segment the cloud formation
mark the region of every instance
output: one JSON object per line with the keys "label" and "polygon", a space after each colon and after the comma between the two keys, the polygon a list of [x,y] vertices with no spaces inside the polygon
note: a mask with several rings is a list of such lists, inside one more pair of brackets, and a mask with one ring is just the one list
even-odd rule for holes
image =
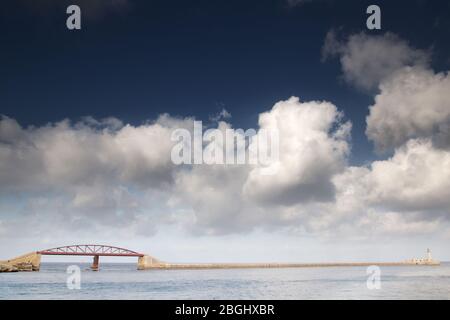
{"label": "cloud formation", "polygon": [[438,214],[444,215],[448,219],[450,219],[450,152],[432,147],[432,142],[428,139],[423,140],[410,140],[403,146],[396,151],[392,158],[382,161],[377,161],[372,164],[368,183],[371,187],[370,200],[373,204],[388,206],[394,209],[402,211],[427,211],[429,215]]}
{"label": "cloud formation", "polygon": [[173,165],[170,158],[170,151],[173,144],[169,138],[173,128],[189,126],[188,120],[178,120],[162,116],[154,122],[139,126],[122,125],[119,120],[111,118],[99,122],[90,118],[74,124],[66,120],[41,127],[22,128],[15,120],[5,117],[0,120],[0,141],[1,191],[12,191],[59,190],[66,187],[92,185],[96,183],[108,183],[112,182],[131,183],[148,187],[160,187],[172,180],[171,171]]}
{"label": "cloud formation", "polygon": [[334,30],[327,34],[322,51],[324,59],[334,56],[339,56],[344,79],[350,84],[358,88],[375,92],[375,103],[369,107],[370,113],[367,119],[367,126],[366,133],[369,139],[374,142],[377,151],[392,151],[406,143],[409,139],[422,138],[432,138],[435,147],[449,148],[450,144],[450,82],[448,72],[435,73],[430,66],[430,55],[427,51],[414,48],[398,36],[389,32],[382,35],[371,36],[361,33],[348,36],[346,40],[339,40]]}
{"label": "cloud formation", "polygon": [[398,70],[406,66],[427,66],[429,61],[429,54],[425,51],[413,48],[407,42],[396,35],[388,32],[383,35],[370,36],[364,33],[360,33],[351,35],[345,40],[339,40],[337,34],[333,29],[327,33],[324,44],[322,48],[322,59],[325,60],[337,56],[340,60],[344,80],[348,83],[358,88],[371,91],[377,88],[382,81]]}
{"label": "cloud formation", "polygon": [[[344,174],[336,176],[335,182],[339,185],[344,181],[346,186],[363,191],[349,202],[354,208],[367,212],[359,219],[364,227],[368,221],[382,221],[386,230],[411,231],[436,229],[439,221],[450,221],[449,184],[450,153],[448,148],[450,139],[450,106],[449,102],[450,82],[447,73],[435,73],[429,65],[429,56],[425,51],[413,48],[404,40],[393,34],[370,36],[362,33],[349,36],[347,41],[337,41],[335,32],[331,31],[326,37],[323,52],[325,58],[334,55],[339,55],[344,78],[349,83],[363,89],[372,90],[377,88],[367,121],[366,133],[368,138],[373,141],[378,151],[394,151],[393,157],[385,160],[375,161],[365,167],[349,167]],[[338,195],[337,204],[341,200]]]}
{"label": "cloud formation", "polygon": [[[0,196],[3,200],[1,227],[4,236],[12,236],[19,227],[22,231],[26,220],[32,234],[36,232],[51,234],[68,230],[84,232],[106,228],[129,235],[152,235],[165,225],[175,225],[185,232],[204,235],[216,235],[246,232],[256,229],[282,229],[289,232],[327,237],[342,235],[349,237],[365,237],[371,234],[386,234],[400,232],[404,234],[436,231],[449,223],[449,157],[448,151],[435,149],[430,140],[414,140],[398,150],[392,158],[361,167],[349,167],[347,163],[351,125],[336,106],[328,102],[312,101],[301,102],[297,97],[292,98],[276,103],[272,109],[260,114],[259,129],[277,128],[280,132],[280,161],[273,164],[279,168],[276,175],[263,175],[258,165],[208,165],[176,166],[171,163],[170,156],[173,143],[170,139],[171,131],[181,127],[192,130],[194,118],[178,119],[165,114],[154,121],[138,126],[125,125],[113,118],[98,120],[87,118],[77,124],[64,121],[40,127],[23,128],[14,120],[4,116],[0,122]],[[222,131],[232,126],[221,120],[217,125]],[[59,231],[52,231],[57,224]],[[18,196],[22,204],[17,206]]]}
{"label": "cloud formation", "polygon": [[[350,166],[347,161],[351,151],[351,124],[335,104],[325,101],[302,101],[296,97],[277,102],[271,109],[261,113],[256,131],[278,129],[280,142],[280,160],[269,165],[276,168],[274,176],[262,174],[265,167],[257,165],[174,165],[170,158],[172,148],[171,133],[178,128],[193,130],[193,118],[181,119],[166,115],[137,126],[126,124],[115,118],[95,119],[88,117],[75,124],[67,120],[38,127],[23,127],[13,119],[2,116],[0,125],[0,237],[16,236],[19,228],[25,232],[57,235],[65,231],[107,230],[128,235],[151,236],[165,225],[177,226],[181,232],[188,232],[198,235],[219,235],[248,232],[255,229],[274,230],[323,238],[341,237],[361,239],[374,236],[448,233],[450,221],[450,152],[448,148],[450,109],[448,103],[449,82],[447,73],[436,73],[430,69],[424,51],[409,48],[406,42],[393,35],[371,37],[360,34],[349,37],[349,42],[334,44],[329,38],[324,52],[340,54],[345,78],[351,83],[369,89],[376,84],[379,88],[367,119],[367,134],[379,149],[392,148],[393,156],[361,166]],[[229,114],[224,111],[213,122],[221,131],[232,127]],[[387,55],[373,56],[373,50],[390,52],[394,60],[386,64]],[[370,81],[363,80],[363,70],[367,70]]]}
{"label": "cloud formation", "polygon": [[288,100],[279,102],[269,111],[261,114],[259,120],[260,129],[275,130],[279,131],[280,147],[280,160],[272,165],[278,174],[272,175],[264,175],[261,171],[267,168],[254,168],[249,172],[249,176],[244,186],[244,194],[259,201],[271,203],[291,204],[308,201],[318,201],[333,200],[335,191],[330,179],[345,167],[350,148],[348,141],[351,128],[350,122],[342,122],[343,114],[331,103],[318,101],[300,102],[298,98],[293,97]]}
{"label": "cloud formation", "polygon": [[431,70],[420,67],[406,67],[393,74],[380,84],[380,93],[375,96],[375,102],[370,108],[370,113],[367,119],[367,137],[374,142],[378,150],[382,151],[389,150],[402,145],[412,138],[432,138],[436,147],[450,148],[450,78],[448,73],[435,73]]}
{"label": "cloud formation", "polygon": [[137,221],[148,222],[147,232],[151,234],[155,231],[153,221],[157,216],[160,223],[164,223],[166,217],[159,215],[167,195],[163,194],[172,185],[175,166],[171,163],[170,154],[172,144],[170,136],[174,127],[191,126],[191,119],[179,120],[163,115],[153,122],[139,126],[122,125],[119,120],[112,118],[99,121],[89,118],[77,123],[71,123],[67,120],[39,127],[22,128],[15,120],[5,117],[0,120],[0,196],[3,203],[11,203],[6,212],[2,212],[3,222],[9,226],[8,230],[14,235],[16,230],[14,226],[25,232],[26,226],[38,226],[30,234],[38,231],[45,234],[48,228],[57,225],[62,230],[90,230],[105,226],[124,229],[138,227]]}

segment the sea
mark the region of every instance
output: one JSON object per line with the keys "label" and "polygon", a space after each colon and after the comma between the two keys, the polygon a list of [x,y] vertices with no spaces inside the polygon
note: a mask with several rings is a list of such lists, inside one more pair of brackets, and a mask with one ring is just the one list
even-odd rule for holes
{"label": "sea", "polygon": [[136,264],[126,263],[104,263],[100,265],[100,270],[96,272],[89,269],[89,264],[57,263],[42,263],[40,272],[0,273],[0,299],[93,299],[97,300],[122,299],[258,299],[266,300],[277,299],[401,299],[450,299],[450,263],[446,262],[438,266],[385,266],[369,270],[365,267],[292,268],[268,269],[221,269],[199,270],[153,270],[137,271]]}

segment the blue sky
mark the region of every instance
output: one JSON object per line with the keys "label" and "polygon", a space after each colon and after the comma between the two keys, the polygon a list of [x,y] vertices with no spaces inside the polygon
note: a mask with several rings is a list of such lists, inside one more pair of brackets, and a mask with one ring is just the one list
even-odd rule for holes
{"label": "blue sky", "polygon": [[[277,239],[272,242],[287,247],[274,258],[287,259],[296,253],[321,261],[338,250],[355,259],[382,257],[385,236],[399,249],[414,255],[415,251],[410,244],[433,244],[442,255],[448,248],[442,242],[450,236],[448,225],[450,206],[445,200],[445,182],[434,189],[414,191],[397,200],[381,194],[382,187],[362,205],[372,209],[348,239],[340,235],[355,215],[325,218],[319,222],[304,216],[315,216],[331,203],[320,202],[288,204],[275,200],[277,218],[261,213],[268,220],[254,229],[245,227],[241,230],[234,225],[221,229],[215,225],[233,217],[243,223],[268,206],[244,201],[232,192],[246,185],[238,172],[202,172],[194,168],[187,173],[175,171],[165,163],[157,173],[153,163],[133,147],[142,132],[158,135],[151,124],[169,125],[167,121],[179,121],[182,127],[189,117],[207,121],[225,108],[232,116],[225,122],[236,128],[257,128],[260,114],[271,110],[276,103],[294,96],[300,98],[297,108],[306,108],[302,102],[327,101],[345,116],[332,125],[338,127],[349,121],[352,125],[350,138],[342,142],[351,149],[330,159],[316,158],[317,163],[332,163],[327,183],[338,177],[350,186],[345,173],[368,175],[382,185],[374,160],[390,171],[392,155],[398,154],[398,165],[413,152],[449,159],[439,141],[447,141],[447,104],[430,99],[430,110],[442,115],[414,131],[418,121],[408,118],[403,131],[399,132],[384,119],[398,119],[374,99],[384,95],[379,85],[395,88],[404,75],[393,69],[372,88],[363,88],[343,64],[342,57],[358,58],[351,48],[351,36],[365,34],[353,42],[364,46],[374,39],[381,65],[367,71],[367,77],[387,63],[380,57],[390,46],[411,55],[411,59],[393,56],[391,60],[413,67],[418,77],[436,78],[450,68],[450,4],[446,1],[377,1],[382,11],[382,29],[373,31],[366,29],[366,8],[372,1],[311,0],[295,4],[280,0],[238,1],[158,1],[119,0],[114,2],[97,1],[43,1],[38,5],[30,0],[3,3],[0,15],[1,50],[0,107],[3,123],[0,135],[3,186],[0,195],[0,237],[9,238],[23,221],[39,221],[39,232],[28,238],[4,243],[0,248],[11,254],[37,241],[39,246],[64,244],[74,238],[91,242],[91,231],[77,233],[72,230],[107,230],[112,235],[118,230],[130,235],[126,242],[133,246],[171,233],[173,241],[189,243],[205,252],[218,250],[226,240],[237,244],[244,238],[255,259],[265,256],[256,249],[263,239]],[[119,132],[133,140],[124,157],[104,147],[99,131],[83,119],[88,116],[97,120],[112,117],[121,121]],[[178,196],[182,187],[191,188],[187,181],[216,187],[222,183],[224,187],[217,203],[210,203],[194,195]],[[359,242],[366,219],[376,219],[378,210],[388,229],[363,241],[372,251]],[[82,31],[67,31],[65,7],[77,2],[82,10]],[[303,181],[258,181],[282,190],[292,183],[299,188],[286,191],[301,196]],[[67,218],[72,222],[66,234],[48,232],[52,222],[59,223]],[[337,50],[323,60],[323,49],[329,34],[334,34]],[[161,244],[149,249],[172,252],[168,258],[187,259]],[[400,236],[389,225],[405,221],[404,235]],[[30,141],[44,152],[36,154],[21,147]],[[235,217],[222,207],[227,203],[238,203]],[[366,120],[373,105],[384,114]],[[106,164],[91,155],[96,151],[112,160]],[[433,199],[433,204],[413,203],[413,197]],[[435,171],[418,180],[417,184],[430,182]],[[204,178],[215,174],[224,176],[220,183]],[[218,211],[212,218],[203,211],[211,206]],[[344,242],[333,247],[328,241],[336,236]],[[81,167],[80,171],[57,167],[60,161],[70,167]],[[111,242],[115,236],[104,236],[96,241]],[[428,139],[430,144],[414,142],[415,138]],[[312,254],[299,242],[319,251]],[[377,153],[374,145],[390,147]],[[333,182],[339,199],[340,182]],[[71,152],[59,149],[64,145],[72,146]],[[112,143],[117,143],[117,132],[111,134]],[[407,112],[410,102],[399,102]],[[247,255],[236,250],[236,260]],[[9,176],[16,170],[26,177]],[[131,221],[123,228],[123,215]],[[158,118],[161,114],[169,114],[170,120]],[[85,200],[90,203],[85,207],[76,205]],[[128,162],[124,168],[120,161],[125,157]],[[448,84],[444,79],[437,92]],[[198,254],[196,258],[205,260],[207,255]],[[309,121],[298,118],[299,126]],[[436,199],[425,192],[440,194]],[[126,132],[126,123],[135,131]],[[70,140],[57,141],[57,137],[66,137]],[[448,173],[436,167],[443,177]],[[300,218],[285,220],[292,214]],[[405,176],[404,189],[410,183]],[[368,169],[370,173],[353,173]],[[110,183],[121,187],[110,189]],[[101,129],[110,126],[102,122]]]}
{"label": "blue sky", "polygon": [[[117,8],[87,6],[82,31],[70,33],[65,26],[64,1],[44,1],[40,8],[23,0],[3,4],[1,21],[2,43],[1,58],[3,62],[0,102],[3,114],[16,119],[23,125],[38,125],[61,120],[65,118],[76,120],[83,116],[103,117],[114,116],[127,123],[139,124],[162,113],[181,116],[193,116],[203,120],[225,108],[233,115],[232,123],[237,127],[254,127],[259,113],[269,108],[276,102],[294,95],[304,100],[328,100],[336,104],[353,123],[353,159],[358,162],[373,156],[364,134],[365,128],[364,121],[373,97],[348,86],[340,80],[340,68],[337,60],[322,63],[320,53],[326,33],[333,28],[342,29],[346,34],[365,31],[366,9],[370,1],[346,1],[339,4],[335,1],[321,0],[291,7],[283,1],[198,1],[192,4],[181,1],[119,1]],[[426,49],[433,48],[433,63],[438,70],[446,70],[449,64],[448,55],[449,10],[447,1],[384,1],[382,15],[383,29],[370,34],[391,31],[408,40],[413,46]]]}

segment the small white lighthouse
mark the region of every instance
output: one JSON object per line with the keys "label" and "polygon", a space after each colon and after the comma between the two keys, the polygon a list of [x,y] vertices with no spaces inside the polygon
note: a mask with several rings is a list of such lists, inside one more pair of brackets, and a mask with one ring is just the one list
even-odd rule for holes
{"label": "small white lighthouse", "polygon": [[428,265],[435,266],[440,265],[440,262],[436,260],[433,260],[431,252],[432,251],[428,248],[427,247],[426,257],[422,258],[414,258],[410,260],[407,261],[407,264],[420,265]]}
{"label": "small white lighthouse", "polygon": [[431,253],[431,251],[428,247],[427,250],[427,262],[431,262],[433,261]]}

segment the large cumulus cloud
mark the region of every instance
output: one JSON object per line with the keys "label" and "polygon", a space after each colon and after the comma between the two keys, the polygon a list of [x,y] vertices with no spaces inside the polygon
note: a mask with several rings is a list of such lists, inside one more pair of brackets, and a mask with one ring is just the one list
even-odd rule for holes
{"label": "large cumulus cloud", "polygon": [[326,37],[323,52],[326,56],[339,55],[344,78],[351,84],[361,88],[374,90],[374,104],[370,106],[366,132],[368,138],[374,142],[378,151],[393,151],[393,156],[385,160],[375,161],[364,167],[350,167],[334,181],[340,184],[345,180],[346,184],[363,191],[351,201],[358,209],[367,213],[361,216],[359,221],[383,221],[387,230],[396,230],[388,224],[405,224],[398,230],[407,231],[419,230],[422,225],[424,230],[430,230],[432,226],[436,227],[436,221],[450,220],[449,192],[450,168],[448,147],[450,139],[450,106],[449,101],[450,83],[447,72],[436,73],[429,65],[430,57],[425,50],[413,48],[408,42],[393,34],[370,36],[362,33],[348,36],[346,41],[338,40],[336,35],[332,30]]}
{"label": "large cumulus cloud", "polygon": [[[347,160],[350,150],[350,124],[333,103],[317,101],[300,102],[299,98],[294,97],[278,102],[272,109],[260,115],[259,129],[279,129],[280,147],[280,159],[268,165],[277,167],[272,175],[262,174],[268,167],[257,165],[206,165],[176,166],[169,160],[173,143],[170,138],[172,131],[179,128],[193,129],[193,118],[177,119],[166,115],[140,126],[124,125],[116,119],[95,120],[89,117],[75,124],[65,121],[40,127],[23,128],[15,120],[4,117],[0,123],[0,170],[2,206],[1,231],[3,235],[13,236],[15,230],[29,226],[29,233],[57,234],[66,230],[85,232],[92,229],[116,231],[129,235],[152,235],[165,225],[176,225],[186,232],[208,235],[248,232],[256,228],[269,230],[282,229],[293,233],[312,234],[322,237],[345,236],[365,237],[371,234],[432,232],[447,224],[449,211],[448,178],[449,156],[447,151],[435,149],[431,140],[414,140],[398,150],[392,158],[360,167],[348,167]],[[231,128],[231,124],[221,121],[216,126],[222,130]],[[20,206],[14,204],[18,199]]]}
{"label": "large cumulus cloud", "polygon": [[376,89],[381,81],[388,77],[396,71],[406,66],[427,66],[430,58],[427,51],[416,49],[410,46],[409,43],[393,33],[385,33],[384,35],[370,36],[364,33],[354,34],[343,40],[339,39],[336,31],[330,30],[327,35],[322,50],[322,58],[325,60],[335,56],[339,57],[344,79],[349,83],[361,89],[368,90],[372,90]]}
{"label": "large cumulus cloud", "polygon": [[[349,166],[351,125],[336,105],[326,101],[303,101],[295,97],[278,102],[268,111],[260,113],[256,137],[261,136],[263,128],[279,132],[279,159],[266,165],[174,165],[170,158],[173,145],[171,134],[177,128],[193,129],[194,118],[179,119],[166,115],[138,126],[126,125],[114,118],[100,119],[86,118],[76,124],[67,120],[38,127],[23,128],[14,119],[3,117],[0,121],[0,235],[4,237],[16,234],[18,229],[55,235],[69,229],[78,232],[98,227],[129,235],[152,235],[164,225],[176,225],[182,230],[196,234],[217,235],[248,232],[254,229],[280,230],[323,237],[337,236],[363,238],[373,235],[446,233],[450,218],[450,152],[447,147],[449,135],[448,74],[434,72],[428,65],[428,54],[412,47],[395,35],[371,36],[359,34],[350,37],[347,42],[327,40],[325,52],[339,54],[345,79],[350,83],[364,89],[378,88],[367,121],[367,135],[379,149],[392,149],[392,156],[361,166]],[[224,131],[233,125],[217,118],[211,126]],[[373,55],[374,50],[382,53]]]}
{"label": "large cumulus cloud", "polygon": [[[168,198],[167,191],[173,183],[175,168],[170,158],[170,153],[173,143],[169,138],[174,128],[192,127],[192,119],[180,120],[163,115],[156,120],[139,126],[123,125],[119,120],[112,118],[99,120],[88,118],[74,124],[67,120],[38,127],[23,128],[14,119],[3,117],[0,121],[0,194],[2,203],[15,203],[2,213],[3,224],[13,225],[25,232],[33,233],[39,231],[44,233],[55,225],[66,230],[94,229],[100,226],[109,226],[113,228],[124,228],[135,225],[136,221],[148,222],[147,233],[153,234],[155,217],[160,223],[166,219],[163,215],[165,204]],[[9,227],[11,234],[15,235],[15,227]],[[33,230],[26,231],[26,226],[30,226]]]}
{"label": "large cumulus cloud", "polygon": [[447,73],[435,73],[431,70],[419,67],[406,67],[392,75],[380,84],[380,93],[375,96],[375,102],[370,108],[370,113],[367,119],[367,134],[370,140],[374,141],[378,151],[389,150],[402,145],[411,138],[432,137],[437,147],[450,147],[450,78]]}
{"label": "large cumulus cloud", "polygon": [[450,152],[440,149],[434,148],[431,141],[427,139],[417,140],[410,140],[403,146],[397,149],[393,157],[387,160],[374,162],[371,166],[372,168],[368,182],[371,187],[370,200],[377,205],[388,206],[401,211],[427,211],[429,215],[438,214],[444,215],[448,220],[450,217]]}
{"label": "large cumulus cloud", "polygon": [[287,205],[308,201],[318,201],[333,200],[335,191],[330,178],[345,167],[350,148],[348,141],[351,126],[350,122],[342,122],[343,116],[332,103],[317,101],[301,102],[295,96],[288,100],[279,102],[269,111],[260,115],[259,124],[261,129],[279,131],[279,160],[271,165],[276,173],[272,175],[266,175],[261,171],[268,169],[257,167],[252,169],[244,186],[244,194],[265,203],[279,203]]}
{"label": "large cumulus cloud", "polygon": [[[205,165],[177,166],[172,163],[170,157],[172,147],[171,134],[175,129],[184,128],[193,131],[193,118],[178,119],[165,115],[154,121],[138,126],[124,125],[115,118],[99,120],[87,118],[77,123],[64,121],[39,127],[22,128],[14,119],[3,117],[0,123],[1,196],[6,198],[22,194],[26,209],[16,209],[15,219],[6,219],[1,223],[18,223],[25,211],[27,217],[50,217],[54,223],[66,224],[69,228],[79,230],[97,224],[120,228],[131,228],[139,224],[141,233],[145,224],[150,224],[149,233],[153,232],[155,224],[182,223],[185,229],[204,234],[238,233],[260,227],[265,228],[288,227],[294,223],[309,223],[310,216],[297,205],[309,202],[333,202],[336,190],[331,178],[344,169],[350,148],[348,140],[351,124],[343,121],[343,114],[330,102],[300,102],[297,97],[278,102],[271,110],[261,114],[256,138],[263,130],[279,130],[280,148],[280,159],[272,163],[277,169],[270,175],[261,173],[268,167],[259,165]],[[230,124],[220,120],[216,127],[222,130],[231,128]]]}
{"label": "large cumulus cloud", "polygon": [[63,188],[77,186],[87,186],[96,184],[113,182],[126,184],[131,183],[148,187],[160,187],[171,181],[173,165],[170,158],[170,151],[173,144],[170,139],[171,132],[175,128],[189,126],[188,120],[173,120],[169,123],[166,116],[162,116],[155,122],[135,127],[129,125],[121,126],[117,119],[107,119],[100,122],[94,122],[90,119],[73,124],[66,120],[57,123],[39,127],[22,128],[15,120],[5,117],[0,120],[0,178],[2,182],[0,189],[4,191],[44,190],[48,188],[56,190]]}
{"label": "large cumulus cloud", "polygon": [[437,73],[431,69],[430,64],[431,57],[428,51],[415,48],[397,35],[388,32],[382,35],[371,36],[361,33],[348,36],[345,40],[339,40],[335,31],[330,31],[326,36],[323,51],[323,57],[338,56],[340,60],[344,79],[354,86],[375,92],[375,103],[369,108],[370,113],[367,119],[367,128],[366,132],[369,139],[373,141],[378,151],[391,151],[405,143],[410,139],[431,137],[436,147],[448,147],[450,143],[450,80],[447,72]]}

